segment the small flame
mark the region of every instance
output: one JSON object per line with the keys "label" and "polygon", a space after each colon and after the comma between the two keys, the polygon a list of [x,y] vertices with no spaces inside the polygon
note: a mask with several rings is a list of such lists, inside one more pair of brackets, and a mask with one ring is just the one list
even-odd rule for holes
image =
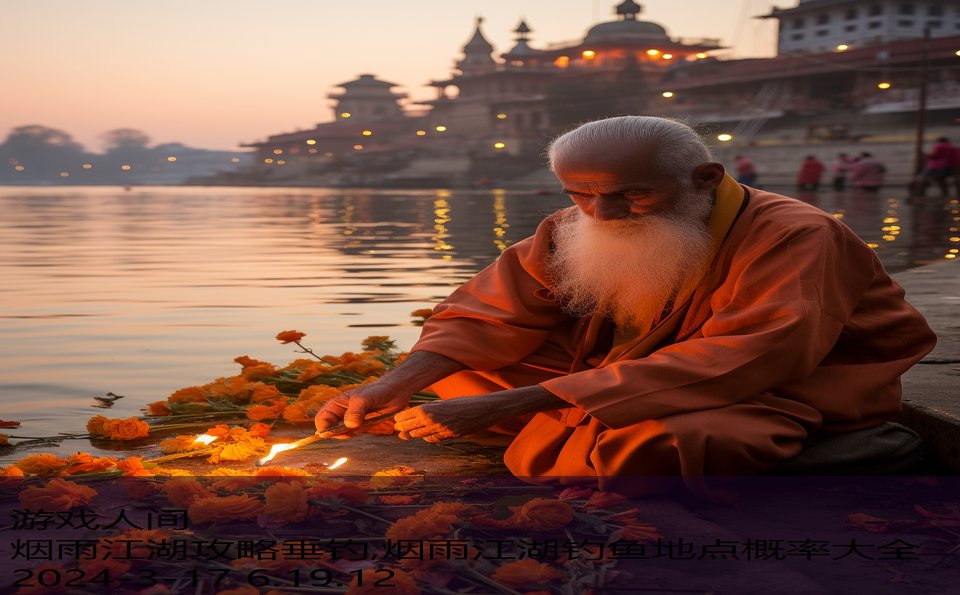
{"label": "small flame", "polygon": [[271,448],[269,454],[259,460],[259,464],[264,464],[268,462],[274,458],[278,453],[294,448],[292,444],[288,443],[283,443],[281,444],[274,444]]}
{"label": "small flame", "polygon": [[198,442],[208,445],[212,442],[217,439],[217,436],[206,434],[200,434],[194,441],[195,443]]}
{"label": "small flame", "polygon": [[331,465],[329,467],[328,465],[328,470],[333,470],[338,468],[347,462],[349,460],[345,457],[341,457]]}

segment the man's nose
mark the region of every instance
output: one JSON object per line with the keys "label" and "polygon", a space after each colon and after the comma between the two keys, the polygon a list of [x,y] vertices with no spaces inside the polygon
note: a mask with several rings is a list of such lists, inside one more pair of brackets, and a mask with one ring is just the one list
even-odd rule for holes
{"label": "man's nose", "polygon": [[619,197],[607,195],[599,195],[595,204],[595,218],[599,220],[612,220],[624,218],[630,215],[630,207],[628,202],[623,197]]}

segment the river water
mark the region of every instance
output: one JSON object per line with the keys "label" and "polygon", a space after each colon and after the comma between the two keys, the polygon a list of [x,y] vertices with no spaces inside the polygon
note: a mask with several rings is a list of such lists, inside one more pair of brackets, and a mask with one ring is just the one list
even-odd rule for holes
{"label": "river water", "polygon": [[[305,344],[324,354],[356,350],[367,335],[391,335],[404,350],[414,344],[419,332],[408,313],[433,305],[512,244],[531,234],[545,215],[570,204],[566,196],[492,190],[379,190],[156,187],[113,188],[0,188],[0,419],[22,421],[23,427],[8,433],[30,435],[82,432],[87,419],[98,412],[114,417],[137,415],[144,403],[164,399],[174,390],[238,373],[233,358],[241,354],[283,365],[298,354],[273,339],[278,331],[294,329],[307,333]],[[928,199],[913,203],[891,194],[837,194],[827,192],[800,196],[842,220],[875,248],[888,270],[895,271],[943,259],[959,246],[960,207],[956,200]],[[122,396],[109,411],[97,410],[95,397],[111,392]],[[96,451],[87,444],[66,442],[63,449]],[[0,465],[23,455],[0,452]]]}

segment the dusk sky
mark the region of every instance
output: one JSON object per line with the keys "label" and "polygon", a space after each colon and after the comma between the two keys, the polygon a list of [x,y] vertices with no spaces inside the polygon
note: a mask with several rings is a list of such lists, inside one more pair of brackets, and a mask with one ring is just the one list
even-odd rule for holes
{"label": "dusk sky", "polygon": [[[513,30],[522,16],[533,30],[530,44],[536,48],[551,43],[579,40],[592,24],[614,20],[614,0],[221,0],[0,0],[0,141],[15,125],[38,124],[64,129],[90,150],[101,150],[100,134],[116,127],[143,129],[156,143],[178,141],[197,147],[227,149],[277,133],[307,128],[333,118],[327,96],[337,85],[366,72],[398,84],[413,100],[432,99],[437,92],[425,84],[448,77],[479,15],[484,18],[482,29],[498,55],[513,46]],[[671,37],[716,37],[731,48],[727,53],[738,57],[772,55],[776,42],[776,21],[750,18],[770,11],[771,6],[794,6],[795,0],[647,0],[640,18],[664,25]]]}

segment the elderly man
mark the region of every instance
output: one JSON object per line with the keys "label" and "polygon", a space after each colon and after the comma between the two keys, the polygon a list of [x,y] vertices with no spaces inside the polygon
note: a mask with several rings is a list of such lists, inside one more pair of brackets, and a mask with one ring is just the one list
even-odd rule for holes
{"label": "elderly man", "polygon": [[549,148],[550,166],[575,204],[544,219],[534,236],[517,243],[435,308],[409,358],[379,381],[344,394],[317,413],[318,432],[342,420],[354,427],[366,416],[405,408],[412,393],[432,385],[443,400],[398,412],[394,420],[401,437],[434,441],[493,430],[511,438],[503,460],[514,475],[539,481],[579,482],[586,476],[607,489],[622,489],[625,481],[647,477],[624,491],[656,491],[653,478],[756,474],[798,454],[813,432],[843,433],[878,426],[900,410],[900,375],[933,348],[935,337],[921,316],[904,299],[904,291],[886,274],[874,253],[848,228],[824,212],[796,200],[738,185],[711,156],[695,132],[684,124],[662,118],[626,116],[587,123],[555,139]]}

